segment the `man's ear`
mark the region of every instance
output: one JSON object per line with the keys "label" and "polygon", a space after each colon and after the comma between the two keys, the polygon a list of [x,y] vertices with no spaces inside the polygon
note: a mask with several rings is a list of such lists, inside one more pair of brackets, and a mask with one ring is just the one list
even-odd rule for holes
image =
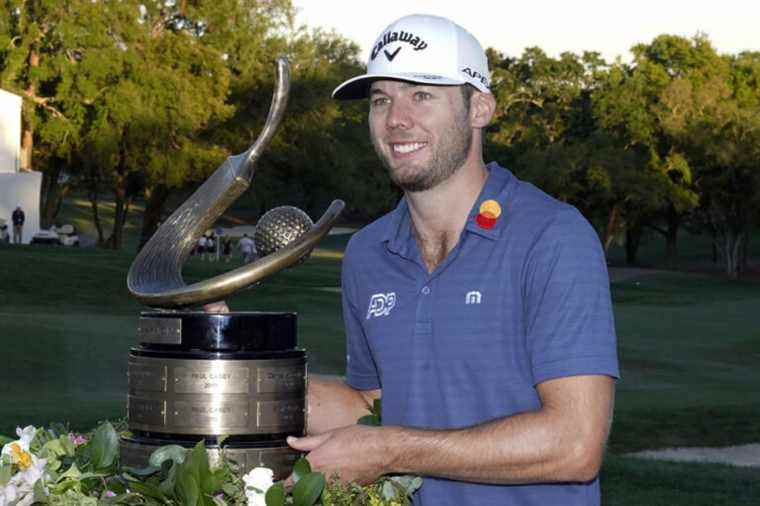
{"label": "man's ear", "polygon": [[485,128],[490,122],[495,112],[496,102],[493,94],[476,91],[470,98],[470,118],[471,126],[475,128]]}

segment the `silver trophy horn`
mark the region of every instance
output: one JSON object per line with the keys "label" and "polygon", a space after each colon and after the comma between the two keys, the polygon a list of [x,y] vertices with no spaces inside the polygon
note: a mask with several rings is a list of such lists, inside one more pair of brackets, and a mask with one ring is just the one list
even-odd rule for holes
{"label": "silver trophy horn", "polygon": [[169,309],[180,308],[221,300],[235,292],[245,288],[270,275],[296,263],[309,253],[330,229],[344,207],[343,201],[334,200],[320,219],[297,239],[282,248],[251,263],[212,278],[189,285],[182,279],[182,269],[198,239],[249,186],[253,177],[256,162],[271,140],[282,118],[286,106],[290,83],[289,65],[286,58],[280,56],[276,63],[276,84],[269,113],[263,129],[255,143],[245,152],[228,158],[160,227],[137,255],[128,273],[127,283],[130,293],[146,306]]}

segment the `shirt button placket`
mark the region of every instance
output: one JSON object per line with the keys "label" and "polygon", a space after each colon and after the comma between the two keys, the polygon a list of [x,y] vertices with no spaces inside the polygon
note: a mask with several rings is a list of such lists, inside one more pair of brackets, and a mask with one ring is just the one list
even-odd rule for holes
{"label": "shirt button placket", "polygon": [[432,290],[429,284],[425,284],[419,291],[418,301],[416,315],[415,335],[430,335],[432,332]]}

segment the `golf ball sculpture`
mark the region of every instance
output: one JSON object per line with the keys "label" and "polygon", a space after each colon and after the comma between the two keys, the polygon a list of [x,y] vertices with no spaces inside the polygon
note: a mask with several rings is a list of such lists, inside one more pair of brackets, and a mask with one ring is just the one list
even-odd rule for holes
{"label": "golf ball sculpture", "polygon": [[289,66],[284,58],[278,59],[277,80],[269,116],[258,140],[244,153],[230,157],[161,226],[134,259],[127,278],[128,291],[150,309],[140,314],[137,345],[129,351],[127,410],[129,434],[121,438],[121,463],[137,468],[146,467],[151,453],[163,445],[176,444],[190,449],[203,440],[212,463],[223,449],[226,458],[236,461],[245,472],[260,465],[272,469],[276,479],[286,478],[300,454],[287,445],[286,436],[306,434],[307,359],[305,350],[297,346],[297,315],[293,312],[245,312],[211,313],[193,308],[223,299],[273,274],[303,261],[334,224],[345,203],[335,200],[315,224],[306,213],[288,205],[271,210],[260,219],[254,235],[259,259],[213,278],[188,285],[183,282],[181,271],[196,241],[248,186],[253,176],[254,163],[269,142],[282,117],[289,88]]}

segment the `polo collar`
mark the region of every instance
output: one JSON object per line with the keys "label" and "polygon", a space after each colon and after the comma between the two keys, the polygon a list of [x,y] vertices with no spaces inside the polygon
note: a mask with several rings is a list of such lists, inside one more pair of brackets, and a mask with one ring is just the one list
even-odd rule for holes
{"label": "polo collar", "polygon": [[[515,182],[514,176],[495,162],[487,163],[488,176],[484,185],[469,214],[464,230],[489,239],[495,240],[499,238],[507,220],[508,208],[507,196]],[[390,214],[390,218],[381,235],[381,241],[386,243],[391,251],[398,254],[406,254],[412,237],[410,214],[406,198],[402,197],[396,207]],[[485,201],[495,201],[501,210],[492,228],[486,228],[478,224],[477,219],[481,206]]]}
{"label": "polo collar", "polygon": [[406,255],[412,235],[411,224],[411,220],[407,202],[405,197],[402,197],[396,207],[391,213],[389,221],[383,232],[381,240],[387,243],[389,250],[397,254]]}

